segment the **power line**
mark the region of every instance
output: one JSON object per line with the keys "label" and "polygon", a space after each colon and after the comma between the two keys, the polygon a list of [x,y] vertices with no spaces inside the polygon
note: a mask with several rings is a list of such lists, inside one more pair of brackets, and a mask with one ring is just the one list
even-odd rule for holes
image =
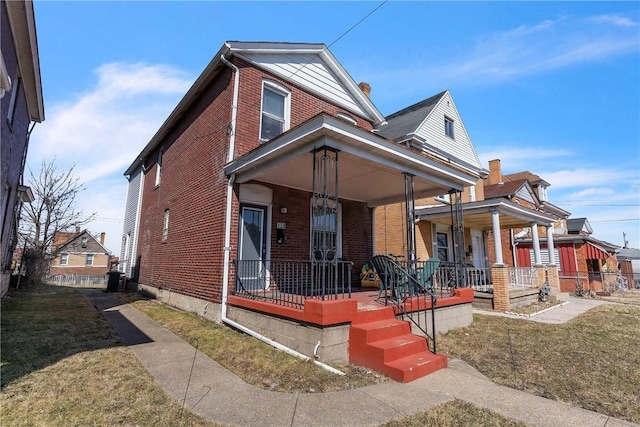
{"label": "power line", "polygon": [[601,220],[589,220],[589,222],[616,222],[635,221],[640,221],[640,218],[627,218],[625,219],[619,219]]}

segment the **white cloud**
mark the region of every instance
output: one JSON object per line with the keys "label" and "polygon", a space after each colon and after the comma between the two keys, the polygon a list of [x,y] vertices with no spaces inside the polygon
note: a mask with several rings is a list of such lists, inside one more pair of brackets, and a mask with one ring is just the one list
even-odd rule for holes
{"label": "white cloud", "polygon": [[99,67],[96,72],[98,78],[96,86],[78,97],[48,106],[47,120],[34,131],[29,156],[29,164],[34,166],[44,159],[51,159],[55,156],[60,164],[77,163],[76,170],[82,181],[87,183],[113,173],[122,173],[153,135],[191,84],[182,71],[168,66],[158,65],[111,63]]}
{"label": "white cloud", "polygon": [[626,27],[634,27],[639,26],[637,22],[626,16],[619,14],[609,14],[605,15],[601,15],[592,17],[589,20],[593,22],[600,23],[610,24],[615,26]]}
{"label": "white cloud", "polygon": [[[500,147],[492,146],[478,154],[483,166],[488,168],[488,161],[496,159],[500,159],[502,168],[507,168],[512,172],[518,172],[524,170],[529,170],[531,166],[531,159],[533,158],[541,160],[567,158],[572,154],[568,149],[546,149],[542,150],[538,147],[530,146],[523,144],[518,149],[511,146],[505,147]],[[503,173],[509,173],[504,170]],[[538,173],[532,170],[533,173]]]}
{"label": "white cloud", "polygon": [[111,63],[103,65],[96,70],[97,82],[92,88],[82,93],[47,105],[47,120],[36,127],[32,136],[28,156],[28,164],[37,176],[42,160],[50,161],[55,158],[58,169],[64,169],[75,163],[75,172],[87,189],[77,197],[77,208],[87,214],[98,212],[97,218],[85,227],[93,233],[106,232],[106,247],[117,256],[119,252],[127,181],[123,173],[161,125],[193,82],[184,71],[165,65]]}
{"label": "white cloud", "polygon": [[[389,73],[380,72],[379,68],[370,71],[371,75],[365,77],[377,88],[394,87],[394,92],[380,94],[384,97],[405,96],[396,90],[397,85],[386,84],[387,82],[410,81],[415,83],[406,87],[416,91],[415,84],[428,85],[433,90],[454,86],[493,85],[527,76],[539,74],[586,63],[602,61],[618,56],[637,52],[640,45],[636,27],[637,23],[630,18],[620,14],[614,14],[586,18],[574,17],[563,17],[553,20],[548,19],[533,25],[521,25],[515,28],[483,35],[475,40],[471,46],[453,47],[448,51],[460,53],[455,57],[446,57],[428,52],[416,53],[415,58],[409,62],[418,65],[395,68]],[[419,55],[423,55],[428,60],[418,61]],[[594,22],[612,25],[594,25]]]}

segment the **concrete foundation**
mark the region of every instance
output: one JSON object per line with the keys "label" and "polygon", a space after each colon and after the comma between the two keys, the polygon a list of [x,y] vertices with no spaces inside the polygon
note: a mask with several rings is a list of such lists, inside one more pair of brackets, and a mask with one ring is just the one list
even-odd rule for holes
{"label": "concrete foundation", "polygon": [[[472,303],[468,303],[438,308],[435,311],[436,334],[441,334],[456,329],[470,326],[473,322],[473,316]],[[431,315],[427,312],[426,321],[426,329],[424,322],[425,316],[420,316],[419,325],[430,333],[432,329]],[[415,324],[411,323],[412,333],[415,335],[424,335],[422,331]]]}
{"label": "concrete foundation", "polygon": [[147,296],[158,300],[168,305],[187,311],[195,313],[207,319],[221,324],[221,304],[214,303],[197,298],[181,294],[165,289],[160,289],[155,287],[142,284],[138,284],[138,291]]}

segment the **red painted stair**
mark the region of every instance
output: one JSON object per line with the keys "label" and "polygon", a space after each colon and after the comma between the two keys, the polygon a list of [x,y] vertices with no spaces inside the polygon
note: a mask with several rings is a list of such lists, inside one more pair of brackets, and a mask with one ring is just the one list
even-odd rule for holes
{"label": "red painted stair", "polygon": [[428,348],[426,338],[412,334],[409,322],[396,319],[394,311],[391,307],[385,307],[366,305],[359,307],[350,329],[349,346],[349,357],[351,363],[378,371],[399,382],[410,382],[443,368],[447,368],[447,359],[445,355],[431,353]]}

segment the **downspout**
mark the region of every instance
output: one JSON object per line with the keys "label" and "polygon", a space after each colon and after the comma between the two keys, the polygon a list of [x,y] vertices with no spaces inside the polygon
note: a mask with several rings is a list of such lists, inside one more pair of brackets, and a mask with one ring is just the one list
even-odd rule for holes
{"label": "downspout", "polygon": [[[231,244],[230,240],[231,226],[233,187],[235,182],[235,173],[229,177],[227,188],[225,222],[224,252],[223,275],[223,282],[221,312],[221,318],[222,322],[227,324],[274,347],[291,355],[306,361],[312,360],[311,358],[279,343],[274,341],[267,337],[232,320],[227,317],[227,306],[229,279],[229,275]],[[222,62],[231,68],[235,72],[232,112],[232,126],[229,145],[228,162],[232,161],[234,157],[235,137],[235,129],[236,125],[239,87],[239,69],[222,55],[221,56]],[[313,363],[333,373],[341,375],[346,374],[332,367],[317,360],[313,360]],[[314,355],[316,354],[318,345],[314,351]]]}

